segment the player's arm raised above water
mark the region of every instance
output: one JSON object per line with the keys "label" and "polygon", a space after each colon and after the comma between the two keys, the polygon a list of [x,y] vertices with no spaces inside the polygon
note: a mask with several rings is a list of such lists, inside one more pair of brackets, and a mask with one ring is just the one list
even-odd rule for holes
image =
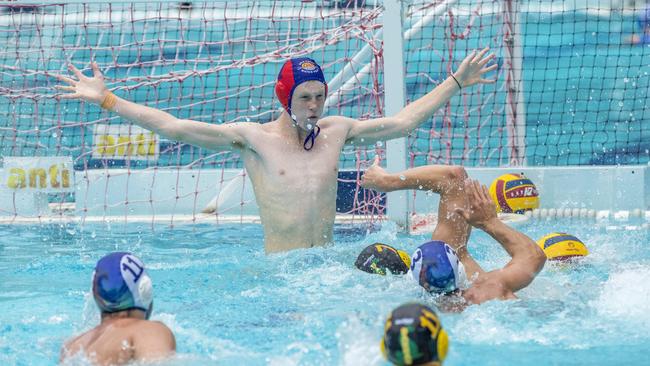
{"label": "player's arm raised above water", "polygon": [[546,255],[532,239],[520,232],[508,226],[499,220],[496,213],[496,207],[489,194],[487,187],[482,185],[477,181],[466,180],[464,188],[467,193],[470,206],[469,210],[460,208],[455,210],[471,225],[484,231],[494,238],[508,253],[513,258],[501,269],[489,273],[498,277],[501,283],[511,291],[515,292],[529,285],[544,266],[546,259]]}
{"label": "player's arm raised above water", "polygon": [[112,111],[146,129],[150,130],[167,138],[210,149],[239,149],[246,144],[245,132],[257,124],[251,123],[243,123],[223,124],[219,125],[177,118],[169,113],[153,108],[137,104],[118,97],[111,93],[105,86],[104,78],[95,62],[92,63],[93,77],[87,77],[73,65],[69,66],[76,79],[60,75],[54,76],[59,80],[69,85],[57,85],[56,89],[71,92],[60,96],[61,99],[78,99],[97,104],[104,108]]}
{"label": "player's arm raised above water", "polygon": [[391,192],[396,190],[415,189],[440,193],[448,189],[448,187],[463,179],[467,176],[463,168],[459,166],[443,165],[430,165],[412,168],[396,173],[389,173],[379,165],[379,156],[376,156],[372,165],[364,172],[360,183],[362,187],[384,192]]}
{"label": "player's arm raised above water", "polygon": [[457,71],[450,76],[429,93],[404,107],[401,111],[394,116],[361,121],[353,121],[347,136],[347,143],[363,145],[373,144],[378,141],[391,139],[405,136],[431,117],[437,110],[445,104],[461,89],[479,83],[494,83],[495,80],[482,78],[484,74],[496,69],[497,65],[486,66],[495,54],[486,55],[490,48],[485,48],[479,52],[473,51],[462,61]]}

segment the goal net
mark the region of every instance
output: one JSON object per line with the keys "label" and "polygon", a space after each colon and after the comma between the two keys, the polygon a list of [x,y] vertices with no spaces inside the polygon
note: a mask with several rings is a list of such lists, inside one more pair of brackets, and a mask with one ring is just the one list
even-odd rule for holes
{"label": "goal net", "polygon": [[[401,16],[385,13],[383,1],[355,0],[280,1],[276,0],[192,2],[165,1],[103,2],[88,0],[49,4],[21,1],[0,4],[0,115],[0,153],[3,157],[0,216],[13,219],[50,216],[113,217],[173,220],[208,217],[216,219],[256,215],[253,193],[237,152],[211,151],[156,135],[92,104],[57,98],[55,74],[66,74],[69,63],[90,75],[90,61],[96,61],[114,93],[125,99],[169,112],[177,117],[218,124],[248,121],[267,123],[282,113],[273,90],[281,63],[292,57],[309,56],[321,63],[330,87],[325,114],[365,119],[384,116],[384,61],[392,55],[384,53],[383,23],[387,17]],[[406,102],[414,101],[443,81],[472,50],[488,46],[496,55],[497,70],[485,76],[497,82],[464,89],[406,138],[406,167],[428,164],[457,164],[468,166],[635,164],[648,162],[648,123],[644,123],[648,85],[646,54],[650,48],[631,43],[635,38],[643,44],[645,8],[623,2],[470,0],[402,1]],[[385,196],[359,188],[360,175],[376,155],[391,154],[382,142],[374,146],[345,148],[341,154],[337,211],[368,222],[384,216],[386,207]]]}

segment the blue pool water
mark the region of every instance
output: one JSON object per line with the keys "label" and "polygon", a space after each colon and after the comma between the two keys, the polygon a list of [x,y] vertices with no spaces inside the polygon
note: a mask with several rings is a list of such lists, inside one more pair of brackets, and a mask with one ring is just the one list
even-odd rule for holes
{"label": "blue pool water", "polygon": [[[353,263],[358,252],[367,245],[380,240],[411,252],[428,236],[406,236],[389,224],[368,234],[365,228],[336,227],[334,246],[264,256],[260,225],[204,225],[168,227],[131,223],[76,226],[0,226],[0,365],[50,365],[56,362],[61,344],[71,336],[95,326],[100,318],[89,292],[91,273],[96,260],[110,251],[127,250],[143,258],[154,283],[155,303],[153,319],[164,321],[175,332],[179,355],[163,365],[386,365],[380,355],[378,346],[386,315],[393,308],[407,301],[431,301],[409,277],[380,277],[355,270]],[[548,264],[532,285],[519,293],[520,301],[496,301],[470,308],[460,314],[441,314],[443,325],[450,333],[451,345],[447,365],[591,365],[595,364],[648,365],[650,314],[650,263],[648,230],[633,230],[624,224],[577,221],[533,222],[518,227],[534,239],[556,230],[571,232],[586,242],[592,254],[577,268]],[[469,248],[486,270],[504,265],[508,257],[498,244],[482,232],[473,231]]]}

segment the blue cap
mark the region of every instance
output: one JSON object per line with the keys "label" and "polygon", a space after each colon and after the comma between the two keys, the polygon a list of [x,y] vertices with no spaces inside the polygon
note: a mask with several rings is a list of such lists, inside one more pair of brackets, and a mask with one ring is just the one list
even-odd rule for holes
{"label": "blue cap", "polygon": [[464,267],[458,258],[455,252],[449,245],[442,241],[431,241],[420,245],[412,255],[411,274],[414,280],[427,290],[431,292],[442,293],[451,292],[464,286],[466,281],[466,275]]}
{"label": "blue cap", "polygon": [[153,300],[152,283],[150,278],[147,274],[142,261],[134,255],[124,252],[117,252],[106,255],[98,261],[93,274],[92,287],[94,299],[101,311],[109,313],[133,309],[138,309],[150,314],[151,306]]}

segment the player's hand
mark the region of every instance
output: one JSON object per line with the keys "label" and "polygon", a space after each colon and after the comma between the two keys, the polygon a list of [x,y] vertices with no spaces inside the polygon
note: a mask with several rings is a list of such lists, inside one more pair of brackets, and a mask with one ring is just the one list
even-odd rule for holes
{"label": "player's hand", "polygon": [[496,79],[487,79],[483,78],[483,75],[498,68],[496,63],[490,66],[485,65],[496,56],[492,53],[486,56],[486,55],[489,50],[489,46],[479,52],[475,51],[471,52],[461,63],[456,72],[453,74],[462,87],[466,87],[480,83],[484,84],[495,83]]}
{"label": "player's hand", "polygon": [[366,170],[361,179],[360,185],[365,188],[374,190],[382,192],[386,192],[390,190],[391,186],[388,179],[390,175],[379,165],[379,156],[375,156],[373,164]]}
{"label": "player's hand", "polygon": [[465,208],[456,208],[455,212],[462,216],[470,225],[483,229],[493,220],[498,220],[496,206],[489,194],[488,188],[475,180],[466,179],[464,183],[464,188],[468,197],[469,209]]}
{"label": "player's hand", "polygon": [[93,77],[87,77],[72,64],[69,65],[69,69],[74,75],[76,79],[61,75],[54,75],[57,79],[67,84],[68,85],[58,85],[54,87],[59,90],[70,92],[59,96],[60,99],[78,99],[98,104],[102,103],[106,95],[110,92],[106,87],[104,82],[104,78],[96,63],[92,61],[91,65],[93,72]]}

